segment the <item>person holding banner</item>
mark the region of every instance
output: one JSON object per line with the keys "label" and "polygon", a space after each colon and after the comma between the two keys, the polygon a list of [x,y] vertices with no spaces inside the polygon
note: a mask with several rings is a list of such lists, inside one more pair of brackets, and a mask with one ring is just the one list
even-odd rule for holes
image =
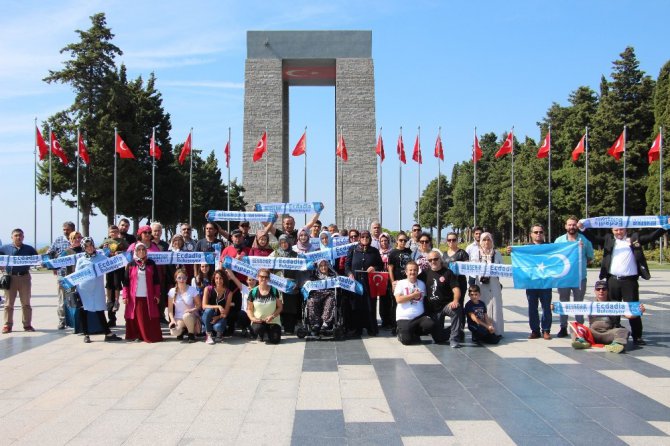
{"label": "person holding banner", "polygon": [[126,323],[126,331],[125,340],[151,343],[163,341],[159,319],[160,279],[157,266],[153,260],[147,258],[147,248],[140,242],[135,247],[132,261],[123,269],[123,301],[125,308],[124,316]]}
{"label": "person holding banner", "polygon": [[[584,336],[579,336],[573,332],[573,338],[572,347],[576,349],[585,349],[590,348],[592,344],[603,344],[606,351],[613,353],[621,353],[625,351],[625,345],[627,344],[630,332],[619,325],[620,317],[608,316],[590,315],[589,320],[590,330],[585,330],[579,333],[588,337],[589,331],[591,335],[591,339],[587,340]],[[610,301],[608,294],[608,284],[606,280],[597,280],[594,287],[597,302],[605,302]],[[643,314],[645,309],[643,304],[640,304],[640,310]],[[625,316],[630,319],[634,316]],[[577,329],[581,328],[577,325]]]}
{"label": "person holding banner", "polygon": [[[447,250],[443,254],[443,263],[448,266],[451,262],[466,262],[470,260],[469,254],[458,246],[458,235],[454,232],[448,233],[446,238],[447,244]],[[465,296],[468,284],[467,277],[464,275],[458,275],[457,277],[461,294],[459,302],[461,308],[464,308],[464,296]],[[464,311],[461,315],[461,329],[458,335],[458,339],[462,342],[464,339],[465,315]]]}
{"label": "person holding banner", "polygon": [[[61,303],[61,296],[63,300],[62,304],[63,328],[64,330],[67,324],[66,319],[67,307],[71,308],[75,308],[78,306],[75,298],[76,291],[75,287],[65,289],[59,281],[59,303],[58,314],[60,319]],[[83,252],[81,244],[83,237],[78,231],[70,232],[69,238],[70,240],[70,247],[63,251],[62,255],[68,256],[77,254]],[[71,264],[73,265],[63,268],[63,277],[73,273],[75,269],[75,264]],[[71,319],[72,326],[74,327],[74,321]],[[57,329],[61,329],[60,323]]]}
{"label": "person holding banner", "polygon": [[[122,283],[124,272],[121,268],[110,272],[105,275],[105,283],[107,307],[108,319],[110,328],[116,327],[116,313],[119,307],[120,294],[122,287]],[[101,248],[109,250],[109,255],[116,255],[125,252],[129,245],[121,235],[118,226],[112,224],[108,230],[108,237],[102,241]]]}
{"label": "person holding banner", "polygon": [[312,226],[310,229],[310,237],[314,238],[318,238],[321,232],[322,227],[322,223],[320,220],[316,220],[316,221]]}
{"label": "person holding banner", "polygon": [[424,297],[426,293],[425,283],[418,279],[419,268],[415,261],[408,261],[405,271],[406,279],[397,280],[394,290],[394,295],[397,302],[396,314],[397,334],[398,340],[404,345],[409,345],[419,341],[421,335],[427,334],[432,332],[435,321],[425,314],[424,307]]}
{"label": "person holding banner", "polygon": [[[500,283],[499,277],[491,276],[477,276],[475,284],[480,287],[481,299],[487,307],[487,312],[494,323],[496,335],[503,336],[504,332],[504,323],[502,297],[502,287]],[[488,232],[483,232],[480,237],[480,248],[474,252],[474,256],[469,258],[474,262],[503,264],[502,256],[494,247],[492,235]]]}
{"label": "person holding banner", "polygon": [[[282,221],[282,229],[273,228],[274,223],[269,221],[265,228],[266,233],[272,233],[278,240],[281,235],[288,235],[290,245],[293,246],[297,242],[298,230],[295,229],[295,218],[287,214]],[[303,228],[309,232],[314,223],[318,220],[320,213],[316,212],[310,221]]]}
{"label": "person holding banner", "polygon": [[[315,290],[310,292],[306,304],[308,324],[312,336],[318,336],[321,330],[329,330],[333,328],[335,321],[336,304],[335,295],[335,289],[331,288]],[[323,259],[318,262],[316,270],[312,274],[312,280],[325,280],[338,275],[332,270],[328,261]]]}
{"label": "person holding banner", "polygon": [[266,335],[268,344],[278,344],[281,340],[281,329],[279,316],[282,314],[283,304],[278,291],[270,285],[270,271],[265,268],[258,269],[258,285],[250,291],[246,310],[251,323],[251,331],[253,337],[263,341]]}
{"label": "person holding banner", "polygon": [[[164,265],[165,272],[166,289],[170,289],[176,285],[173,278],[177,269],[184,269],[187,273],[188,277],[187,282],[190,282],[194,276],[194,264],[173,264]],[[185,251],[185,240],[183,236],[179,234],[175,234],[172,238],[170,244],[169,251],[176,252],[180,252]]]}
{"label": "person holding banner", "polygon": [[[288,293],[280,292],[281,300],[283,304],[283,308],[281,312],[281,323],[286,334],[294,334],[297,321],[302,308],[300,296],[298,292],[301,285],[295,287],[294,293]],[[286,233],[279,236],[279,244],[277,248],[269,257],[297,258],[297,253],[291,249],[290,238]],[[297,271],[289,270],[274,270],[275,275],[296,281]]]}
{"label": "person holding banner", "polygon": [[252,256],[266,257],[270,255],[273,251],[273,250],[269,243],[269,238],[268,234],[263,231],[258,231],[255,238],[250,250],[249,255]]}
{"label": "person holding banner", "polygon": [[197,252],[215,252],[214,245],[219,243],[222,247],[226,245],[223,240],[218,237],[219,231],[219,227],[217,223],[213,222],[207,222],[205,226],[205,237],[201,239],[196,243],[195,250]]}
{"label": "person holding banner", "polygon": [[[63,234],[55,239],[46,254],[52,259],[59,257],[62,253],[70,247],[70,242],[69,235],[75,231],[75,224],[69,220],[63,223],[62,229]],[[58,296],[57,315],[59,319],[58,329],[60,330],[65,329],[65,302],[63,289],[59,282],[58,289]],[[53,272],[58,278],[67,276],[66,268],[59,268]]]}
{"label": "person holding banner", "polygon": [[[10,288],[5,290],[4,323],[2,330],[3,334],[11,333],[13,325],[14,304],[18,293],[21,304],[22,312],[22,319],[24,331],[31,332],[35,331],[31,324],[32,320],[32,308],[30,304],[31,296],[31,283],[30,266],[9,266],[5,269],[10,278]],[[18,228],[12,231],[11,235],[12,243],[0,247],[0,254],[12,256],[37,256],[38,254],[34,247],[23,243],[24,237],[24,233],[22,229]]]}
{"label": "person holding banner", "polygon": [[[111,332],[104,314],[106,307],[106,295],[104,285],[104,278],[102,274],[94,278],[77,285],[77,291],[81,299],[82,307],[79,313],[85,343],[91,343],[88,328],[88,313],[95,313],[105,334],[104,342],[121,341],[121,338]],[[82,241],[84,248],[85,255],[79,258],[76,263],[75,272],[107,260],[105,256],[98,253],[93,239],[89,237],[85,237]]]}
{"label": "person holding banner", "polygon": [[[602,280],[607,280],[610,299],[614,301],[639,302],[639,276],[646,280],[651,278],[642,246],[654,242],[667,231],[661,227],[648,234],[641,234],[635,231],[628,235],[626,227],[612,227],[611,232],[601,236],[584,227],[584,224],[580,221],[577,226],[590,241],[603,246],[603,255],[599,277]],[[633,317],[629,319],[633,340],[636,345],[646,345],[646,341],[642,338],[643,330],[641,317]]]}
{"label": "person holding banner", "polygon": [[[238,229],[234,229],[230,234],[233,243],[222,250],[220,258],[222,263],[227,256],[237,260],[240,260],[249,255],[250,249],[244,243],[243,235],[242,231]],[[233,283],[229,281],[228,286],[231,293],[228,299],[231,300],[231,307],[227,315],[227,321],[226,334],[231,335],[234,333],[237,320],[240,312],[244,310],[241,305],[242,300],[239,288]],[[235,273],[239,281],[246,280],[244,274]]]}
{"label": "person holding banner", "polygon": [[255,236],[250,233],[250,221],[242,221],[238,227],[242,233],[243,243],[247,248],[251,248],[255,240]]}
{"label": "person holding banner", "polygon": [[292,248],[297,254],[302,254],[313,251],[313,247],[310,242],[310,234],[306,228],[302,228],[298,233],[297,240],[296,244]]}
{"label": "person holding banner", "polygon": [[[468,245],[465,250],[471,260],[476,257],[480,249],[480,242],[481,234],[484,232],[482,226],[474,226],[472,229],[473,242]],[[468,279],[468,285],[475,285],[476,278],[471,276]]]}
{"label": "person holding banner", "polygon": [[180,227],[180,234],[182,235],[184,242],[184,246],[182,250],[185,251],[191,252],[195,251],[195,247],[196,243],[191,237],[192,229],[191,225],[187,223],[183,223]]}
{"label": "person holding banner", "polygon": [[134,253],[135,244],[140,243],[144,244],[148,252],[159,252],[161,251],[160,247],[153,242],[152,228],[148,225],[144,225],[139,228],[137,233],[138,239],[137,241],[129,245],[127,252]]}
{"label": "person holding banner", "polygon": [[376,301],[371,298],[367,275],[375,271],[382,271],[384,267],[382,259],[378,249],[371,246],[371,235],[369,231],[362,231],[360,234],[359,244],[351,248],[347,254],[345,268],[346,274],[351,278],[363,284],[364,291],[362,295],[349,295],[351,298],[349,303],[350,317],[348,323],[351,329],[349,334],[353,336],[361,336],[363,328],[365,328],[369,336],[377,336],[378,330],[376,316]]}
{"label": "person holding banner", "polygon": [[[388,268],[391,290],[395,290],[396,285],[398,281],[406,279],[406,265],[411,261],[412,251],[407,245],[409,237],[405,232],[400,231],[396,240],[396,247],[389,252],[388,261]],[[395,297],[392,302],[392,321],[391,331],[393,335],[397,335],[396,328],[396,319],[395,315],[397,304]]]}

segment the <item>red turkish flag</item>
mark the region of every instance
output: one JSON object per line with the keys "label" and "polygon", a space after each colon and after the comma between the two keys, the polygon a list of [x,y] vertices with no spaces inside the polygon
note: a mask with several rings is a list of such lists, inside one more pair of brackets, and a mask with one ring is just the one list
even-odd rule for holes
{"label": "red turkish flag", "polygon": [[507,154],[513,154],[513,131],[511,131],[508,135],[504,142],[495,155],[495,158],[499,158]]}
{"label": "red turkish flag", "polygon": [[116,138],[116,151],[122,159],[134,159],[135,157],[123,139],[117,133]]}
{"label": "red turkish flag", "polygon": [[36,137],[37,145],[39,152],[39,159],[42,160],[46,157],[49,151],[49,146],[45,141],[41,133],[37,127],[36,128]]}
{"label": "red turkish flag", "polygon": [[368,281],[370,293],[369,294],[371,298],[375,298],[379,296],[385,296],[387,292],[389,273],[387,272],[373,272],[368,274]]}
{"label": "red turkish flag", "polygon": [[615,142],[610,148],[607,153],[612,156],[618,161],[620,160],[621,154],[625,152],[625,147],[624,132],[622,132]]}
{"label": "red turkish flag", "polygon": [[224,149],[225,160],[226,162],[226,167],[229,168],[230,156],[230,141],[228,141]]}
{"label": "red turkish flag", "polygon": [[383,162],[385,158],[385,154],[384,150],[383,141],[381,134],[378,137],[378,139],[375,150],[376,154],[380,157],[380,162]]}
{"label": "red turkish flag", "polygon": [[402,134],[400,134],[398,139],[397,148],[397,154],[399,155],[399,159],[402,163],[406,164],[406,158],[404,149],[404,145],[403,141]]}
{"label": "red turkish flag", "polygon": [[80,158],[84,161],[86,165],[90,165],[90,160],[87,147],[86,146],[84,142],[83,137],[80,133],[79,135],[78,142],[78,153]]}
{"label": "red turkish flag", "polygon": [[52,131],[51,133],[51,152],[60,159],[62,163],[66,165],[69,162],[66,155],[57,139],[55,135]]}
{"label": "red turkish flag", "polygon": [[149,154],[156,159],[160,160],[162,156],[162,151],[160,147],[156,144],[153,134],[150,140],[150,149]]}
{"label": "red turkish flag", "polygon": [[549,156],[549,154],[551,146],[551,137],[550,132],[548,132],[545,137],[543,143],[539,149],[537,154],[537,158],[542,159],[540,158],[545,158]]}
{"label": "red turkish flag", "polygon": [[586,135],[584,135],[581,139],[578,144],[575,148],[572,153],[572,158],[573,162],[576,162],[581,154],[585,152],[585,141]]}
{"label": "red turkish flag", "polygon": [[306,131],[305,131],[297,143],[292,153],[293,156],[298,156],[302,155],[306,153]]}
{"label": "red turkish flag", "polygon": [[265,131],[264,131],[262,135],[257,144],[253,154],[253,162],[256,162],[260,160],[263,156],[263,155],[267,150],[267,135]]}
{"label": "red turkish flag", "polygon": [[661,134],[659,131],[659,133],[655,139],[648,153],[648,158],[649,164],[653,163],[654,161],[658,161],[660,157],[661,141]]}
{"label": "red turkish flag", "polygon": [[348,161],[348,154],[345,142],[343,135],[340,135],[336,149],[336,156],[339,156],[344,162]]}
{"label": "red turkish flag", "polygon": [[444,156],[443,145],[441,140],[441,136],[438,134],[435,145],[434,154],[435,157],[438,158],[443,161],[444,160]]}
{"label": "red turkish flag", "polygon": [[182,149],[178,160],[181,166],[184,162],[187,156],[191,154],[192,147],[191,140],[191,134],[190,132],[184,144]]}
{"label": "red turkish flag", "polygon": [[420,146],[420,140],[418,135],[417,134],[413,151],[412,159],[419,164],[422,164],[422,156]]}
{"label": "red turkish flag", "polygon": [[473,163],[475,164],[482,158],[483,154],[483,152],[479,144],[479,142],[477,137],[476,134],[474,138],[473,153]]}

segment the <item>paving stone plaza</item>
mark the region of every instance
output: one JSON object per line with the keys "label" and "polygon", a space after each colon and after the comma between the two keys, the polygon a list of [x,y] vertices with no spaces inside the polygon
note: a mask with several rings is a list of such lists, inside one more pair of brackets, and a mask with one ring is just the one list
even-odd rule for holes
{"label": "paving stone plaza", "polygon": [[[651,282],[641,281],[641,298],[648,310],[644,320],[646,345],[619,355],[597,350],[573,351],[569,339],[528,340],[525,291],[512,289],[511,280],[502,280],[506,334],[498,346],[479,347],[466,340],[461,349],[433,344],[427,336],[421,345],[403,346],[386,331],[378,337],[336,342],[308,342],[289,335],[277,347],[236,337],[215,345],[179,343],[164,330],[165,343],[102,343],[102,335],[92,335],[93,343],[84,345],[81,336],[56,329],[56,278],[49,273],[33,274],[33,333],[18,331],[0,336],[0,444],[53,445],[190,444],[321,445],[483,445],[527,444],[652,445],[670,444],[670,272],[653,271]],[[594,283],[596,270],[589,270],[589,286]],[[554,317],[553,333],[557,332],[558,318]],[[114,332],[123,337],[122,324]],[[586,299],[594,298],[590,288]]]}

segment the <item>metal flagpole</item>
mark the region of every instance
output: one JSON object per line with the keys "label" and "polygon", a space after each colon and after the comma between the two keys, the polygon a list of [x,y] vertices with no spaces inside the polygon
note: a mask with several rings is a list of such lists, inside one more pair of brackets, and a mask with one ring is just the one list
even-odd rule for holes
{"label": "metal flagpole", "polygon": [[[420,201],[421,193],[420,178],[421,162],[422,160],[421,155],[420,130],[420,126],[418,126],[417,135],[418,139],[419,159],[418,167],[417,202],[417,221],[420,225]],[[439,237],[438,239],[438,246],[439,244]]]}
{"label": "metal flagpole", "polygon": [[[659,146],[659,215],[663,215],[662,206],[663,208],[663,158],[662,154],[663,140],[663,128],[659,125],[659,133],[660,137]],[[663,263],[663,242],[665,236],[659,239],[660,244],[659,263]]]}
{"label": "metal flagpole", "polygon": [[33,246],[37,249],[37,240],[36,242],[37,234],[36,236],[37,230],[37,120],[36,116],[34,120],[35,126],[35,133],[34,138],[35,142],[34,147],[34,242]]}
{"label": "metal flagpole", "polygon": [[[376,156],[379,160],[379,183],[378,187],[379,191],[379,219],[381,225],[383,222],[383,178],[383,172],[382,168],[383,162],[381,156]],[[379,138],[381,138],[382,132],[382,127],[380,126],[379,134]]]}
{"label": "metal flagpole", "polygon": [[[344,159],[341,157],[340,187],[341,207],[342,221],[344,225],[345,223],[346,215],[345,211],[344,192],[344,171],[345,163]],[[340,141],[341,145],[340,148],[343,153],[344,146],[343,133],[343,129],[340,125]]]}
{"label": "metal flagpole", "polygon": [[476,179],[477,163],[476,158],[476,146],[475,142],[477,137],[477,129],[475,125],[474,129],[473,148],[473,227],[477,225],[477,202]]}
{"label": "metal flagpole", "polygon": [[585,137],[585,218],[588,218],[589,213],[588,212],[588,155],[588,126],[586,126]]}
{"label": "metal flagpole", "polygon": [[193,180],[192,176],[193,168],[193,155],[194,151],[193,138],[192,134],[193,132],[193,128],[192,126],[190,132],[191,146],[191,150],[189,155],[190,157],[190,170],[189,175],[190,179],[189,184],[190,191],[189,192],[189,224],[192,228],[192,218],[193,196]]}
{"label": "metal flagpole", "polygon": [[514,144],[514,138],[513,134],[514,130],[514,125],[511,131],[512,135],[511,142],[511,237],[510,244],[514,244]]}
{"label": "metal flagpole", "polygon": [[265,127],[266,144],[266,148],[265,159],[266,159],[265,166],[265,190],[266,188],[265,201],[269,203],[269,197],[268,192],[269,194],[268,171],[269,146],[268,139],[267,127]]}
{"label": "metal flagpole", "polygon": [[80,225],[79,218],[80,220],[80,184],[79,179],[80,157],[79,145],[80,139],[80,130],[78,126],[77,131],[77,139],[76,162],[76,183],[77,205],[77,213],[76,224],[78,228]]}
{"label": "metal flagpole", "polygon": [[[402,163],[399,158],[399,230],[402,230]],[[402,125],[400,128],[400,137],[402,137]]]}
{"label": "metal flagpole", "polygon": [[114,131],[114,172],[113,176],[114,180],[113,195],[113,221],[115,225],[117,222],[117,155],[116,146],[118,138],[117,128],[115,126]]}
{"label": "metal flagpole", "polygon": [[153,142],[153,147],[150,147],[150,151],[153,150],[152,156],[152,199],[151,222],[155,221],[155,173],[156,155],[156,151],[155,146],[156,148],[155,131],[155,125],[152,130],[152,137],[151,141]]}
{"label": "metal flagpole", "polygon": [[[335,174],[335,219],[336,225],[344,226],[343,222],[338,220],[338,202],[339,172],[339,161],[337,153],[337,148],[336,148],[335,155],[335,169],[336,167]],[[339,139],[339,130],[336,125],[336,147],[338,143]]]}
{"label": "metal flagpole", "polygon": [[52,155],[53,149],[52,132],[50,127],[48,127],[49,135],[49,185],[50,207],[50,245],[54,244],[53,243],[53,204],[52,181]]}
{"label": "metal flagpole", "polygon": [[[437,189],[436,196],[436,221],[438,240],[438,247],[439,245],[439,241],[441,236],[440,215],[440,179],[441,173],[440,156],[440,152],[438,151],[437,161],[438,165]],[[441,145],[441,125],[438,129],[438,138]],[[440,148],[437,150],[441,150],[441,146]]]}
{"label": "metal flagpole", "polygon": [[[228,159],[228,155],[224,153],[224,159],[226,159],[228,177],[227,192],[227,211],[230,211],[230,163]],[[231,149],[230,145],[231,141],[231,127],[229,127],[228,132],[228,142],[227,146],[229,151],[228,154],[229,154]],[[230,220],[227,223],[227,231],[230,232]]]}
{"label": "metal flagpole", "polygon": [[549,125],[548,130],[549,140],[548,163],[548,240],[550,241],[552,240],[551,231],[551,158],[552,154],[551,147],[551,125]]}
{"label": "metal flagpole", "polygon": [[623,156],[624,160],[623,165],[623,216],[626,216],[626,127],[624,124],[623,137]]}
{"label": "metal flagpole", "polygon": [[[305,126],[305,138],[304,142],[305,146],[304,155],[304,202],[307,202],[307,161],[306,140],[306,136],[307,126]],[[304,217],[304,223],[306,226],[307,218],[307,214],[305,214]]]}

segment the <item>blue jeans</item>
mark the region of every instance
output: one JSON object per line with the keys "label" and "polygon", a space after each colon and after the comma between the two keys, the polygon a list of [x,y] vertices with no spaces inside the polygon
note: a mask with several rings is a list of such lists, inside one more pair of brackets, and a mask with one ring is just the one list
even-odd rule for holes
{"label": "blue jeans", "polygon": [[[528,303],[528,315],[530,328],[532,332],[540,333],[540,327],[543,332],[550,332],[552,320],[551,305],[552,293],[552,289],[527,289],[526,292]],[[542,307],[542,318],[540,322],[538,310],[538,301]]]}
{"label": "blue jeans", "polygon": [[227,324],[226,319],[222,318],[218,320],[212,325],[212,320],[217,314],[217,310],[210,308],[204,310],[202,317],[202,321],[205,328],[206,333],[211,333],[215,331],[217,334],[222,335],[226,328]]}

